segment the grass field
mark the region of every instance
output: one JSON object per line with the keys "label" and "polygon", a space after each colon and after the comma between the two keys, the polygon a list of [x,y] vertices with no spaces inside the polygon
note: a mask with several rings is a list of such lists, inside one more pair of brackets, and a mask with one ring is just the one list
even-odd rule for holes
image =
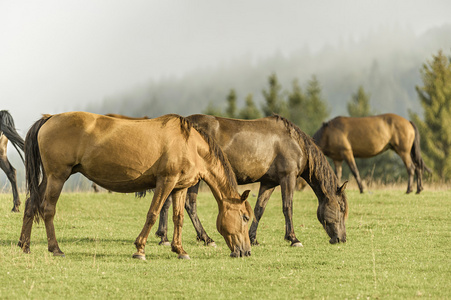
{"label": "grass field", "polygon": [[[55,219],[56,233],[61,248],[66,254],[66,258],[54,257],[48,252],[44,223],[33,225],[31,254],[25,254],[16,246],[22,223],[22,214],[11,214],[12,196],[0,193],[0,299],[43,299],[132,298],[225,299],[244,297],[270,299],[344,299],[451,298],[451,243],[450,232],[451,190],[424,191],[421,195],[404,195],[404,189],[377,190],[361,195],[355,190],[348,191],[350,210],[347,226],[347,244],[329,245],[329,239],[316,218],[317,201],[310,189],[294,194],[294,223],[297,236],[303,243],[304,248],[292,248],[283,240],[284,228],[280,191],[273,195],[261,220],[257,236],[261,246],[253,247],[251,257],[234,259],[229,257],[230,251],[215,228],[217,208],[211,193],[204,192],[199,195],[199,215],[207,231],[217,244],[216,248],[207,247],[195,240],[195,233],[189,217],[185,219],[183,243],[192,260],[178,260],[168,247],[158,246],[158,239],[154,237],[156,226],[152,230],[146,249],[147,262],[130,258],[135,251],[133,243],[141,229],[150,203],[150,197],[136,200],[132,194],[64,193],[60,198]],[[255,196],[250,198],[252,207],[256,200]]]}

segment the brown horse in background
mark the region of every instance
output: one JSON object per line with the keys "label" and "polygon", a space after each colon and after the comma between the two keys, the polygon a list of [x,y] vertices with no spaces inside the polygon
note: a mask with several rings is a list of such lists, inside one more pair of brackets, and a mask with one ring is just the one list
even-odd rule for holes
{"label": "brown horse in background", "polygon": [[[56,256],[63,256],[56,239],[53,221],[57,202],[64,184],[71,174],[79,172],[106,189],[122,193],[134,192],[155,188],[154,196],[142,231],[135,240],[136,252],[134,258],[145,259],[145,247],[148,236],[166,199],[171,193],[174,200],[173,214],[174,228],[172,251],[176,252],[179,258],[189,258],[182,245],[183,208],[188,188],[202,179],[209,185],[218,204],[217,228],[232,252],[231,256],[250,256],[250,243],[247,231],[252,209],[246,200],[249,190],[240,195],[237,190],[237,183],[231,167],[221,150],[211,138],[193,127],[189,121],[179,115],[168,115],[149,120],[128,120],[81,112],[71,112],[54,115],[46,115],[35,123],[28,132],[25,142],[26,152],[26,176],[29,195],[26,204],[19,244],[26,253],[30,252],[30,241],[33,219],[39,221],[40,217],[44,219],[47,234],[48,250]],[[42,181],[39,182],[42,168]]]}
{"label": "brown horse in background", "polygon": [[422,179],[422,175],[424,170],[431,172],[426,166],[421,156],[420,143],[420,135],[414,123],[394,114],[384,114],[380,115],[367,117],[337,117],[327,122],[323,123],[322,127],[314,134],[313,139],[326,155],[332,159],[335,165],[335,171],[340,181],[342,173],[342,165],[343,159],[349,166],[352,173],[356,179],[360,192],[363,193],[363,185],[354,158],[367,158],[375,156],[389,149],[395,151],[402,159],[406,167],[409,178],[408,182],[407,193],[412,192],[413,188],[414,172],[417,177],[417,194],[423,190]]}
{"label": "brown horse in background", "polygon": [[7,145],[9,140],[15,148],[21,157],[22,161],[24,161],[23,157],[20,151],[24,151],[24,140],[20,137],[15,128],[14,121],[10,113],[6,110],[1,110],[0,113],[0,168],[4,171],[7,176],[8,180],[10,181],[13,195],[13,205],[12,212],[19,212],[19,207],[21,203],[18,190],[16,174],[16,169],[12,166],[7,157]]}
{"label": "brown horse in background", "polygon": [[[322,152],[307,135],[291,122],[279,116],[274,116],[253,120],[240,120],[204,115],[193,115],[186,118],[204,130],[219,144],[225,153],[237,177],[238,184],[261,182],[257,201],[254,210],[255,218],[250,228],[249,235],[252,244],[258,245],[256,234],[258,225],[270,197],[276,187],[280,184],[282,193],[283,211],[285,218],[285,239],[291,242],[291,246],[302,246],[301,242],[296,238],[292,217],[293,196],[297,179],[301,177],[311,186],[318,199],[317,218],[325,229],[330,238],[330,243],[346,242],[346,235],[345,222],[348,211],[347,199],[344,191],[346,183],[339,187],[337,178]],[[213,240],[207,235],[197,215],[196,202],[199,184],[188,190],[188,199],[184,205],[190,217],[197,232],[197,239],[203,241],[208,245],[214,244]],[[160,214],[159,228],[156,234],[162,238],[161,244],[168,243],[167,236],[167,212],[171,203],[169,198]]]}

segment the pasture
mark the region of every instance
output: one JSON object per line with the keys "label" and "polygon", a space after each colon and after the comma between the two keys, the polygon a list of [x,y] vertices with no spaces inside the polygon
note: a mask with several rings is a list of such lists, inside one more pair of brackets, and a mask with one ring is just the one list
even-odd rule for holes
{"label": "pasture", "polygon": [[[192,260],[179,260],[169,247],[159,246],[155,233],[157,223],[152,229],[146,249],[147,261],[131,259],[136,248],[133,244],[145,220],[151,197],[136,199],[133,194],[85,193],[62,193],[56,210],[55,225],[59,244],[67,257],[54,257],[47,250],[46,234],[43,222],[34,225],[31,237],[31,254],[23,254],[17,245],[22,223],[24,203],[19,214],[11,213],[12,194],[0,194],[0,299],[86,298],[223,299],[242,297],[270,299],[306,298],[332,299],[445,298],[451,297],[451,241],[450,234],[451,190],[430,190],[426,187],[420,195],[405,195],[403,186],[398,189],[375,190],[361,194],[355,188],[347,191],[350,208],[347,224],[347,244],[330,245],[328,236],[316,218],[317,199],[310,189],[295,193],[293,219],[297,235],[303,244],[304,248],[292,248],[283,240],[285,223],[282,211],[280,191],[274,193],[260,222],[257,238],[261,245],[252,248],[252,256],[244,258],[229,258],[230,251],[215,227],[218,206],[210,192],[200,192],[198,199],[198,213],[207,231],[217,244],[216,248],[207,247],[195,240],[196,235],[190,220],[185,214],[182,243]],[[249,196],[249,201],[253,207],[257,197]],[[172,238],[172,218],[170,218],[169,233]],[[252,188],[251,194],[257,194],[257,188]]]}

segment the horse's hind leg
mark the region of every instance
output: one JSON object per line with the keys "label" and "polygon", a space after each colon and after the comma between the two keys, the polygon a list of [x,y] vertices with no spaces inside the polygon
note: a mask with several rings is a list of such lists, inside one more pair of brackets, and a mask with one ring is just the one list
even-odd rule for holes
{"label": "horse's hind leg", "polygon": [[200,181],[197,184],[189,188],[187,194],[185,205],[185,208],[192,222],[197,234],[197,241],[203,241],[207,246],[211,246],[215,247],[216,245],[213,239],[210,238],[203,227],[199,218],[197,214],[197,198]]}
{"label": "horse's hind leg", "polygon": [[160,212],[159,217],[159,225],[158,229],[155,234],[158,238],[159,236],[161,240],[159,243],[159,245],[169,246],[170,245],[169,241],[167,237],[168,223],[168,219],[169,207],[171,206],[172,202],[172,193],[166,200]]}
{"label": "horse's hind leg", "polygon": [[348,151],[344,154],[344,156],[345,160],[349,167],[357,182],[360,192],[361,193],[363,193],[363,186],[362,181],[360,177],[358,169],[352,152]]}
{"label": "horse's hind leg", "polygon": [[255,217],[253,221],[249,230],[249,235],[250,241],[252,245],[257,245],[259,244],[256,238],[256,234],[258,226],[258,224],[264,212],[264,211],[269,199],[275,188],[273,185],[269,186],[262,183],[260,186],[258,198],[256,204],[254,208],[254,215]]}
{"label": "horse's hind leg", "polygon": [[54,256],[64,256],[64,253],[60,249],[57,242],[55,233],[54,222],[53,222],[56,211],[56,205],[67,177],[61,177],[49,176],[46,191],[45,191],[43,204],[44,208],[44,220],[46,229],[48,244],[48,251],[53,253]]}
{"label": "horse's hind leg", "polygon": [[418,194],[424,189],[422,183],[422,177],[423,171],[420,167],[416,166],[415,167],[415,172],[417,179],[417,189],[416,194]]}
{"label": "horse's hind leg", "polygon": [[415,170],[415,166],[412,161],[410,154],[408,151],[400,151],[396,149],[395,148],[395,152],[400,156],[404,163],[406,167],[408,175],[408,185],[406,193],[411,193],[413,189],[413,185]]}
{"label": "horse's hind leg", "polygon": [[16,171],[7,158],[6,155],[2,155],[1,157],[0,155],[0,168],[4,171],[7,176],[8,180],[10,181],[13,194],[13,205],[12,212],[19,212],[19,207],[21,203],[19,196],[17,182]]}
{"label": "horse's hind leg", "polygon": [[30,197],[26,200],[25,205],[22,228],[21,233],[19,239],[18,246],[26,253],[30,253],[30,246],[31,234],[34,216],[32,206],[33,201],[36,203],[40,201],[37,199],[31,199],[32,197],[36,197],[40,198],[43,197],[46,188],[47,182],[46,178],[44,176],[43,180],[39,186],[38,190],[39,196],[31,192]]}

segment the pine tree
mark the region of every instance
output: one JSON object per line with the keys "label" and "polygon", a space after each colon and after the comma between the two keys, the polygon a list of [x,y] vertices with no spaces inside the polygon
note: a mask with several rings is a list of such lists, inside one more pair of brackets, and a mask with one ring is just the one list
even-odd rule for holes
{"label": "pine tree", "polygon": [[235,90],[233,89],[231,89],[227,97],[227,105],[226,111],[225,113],[226,117],[232,118],[236,118],[237,110],[236,99],[237,99]]}
{"label": "pine tree", "polygon": [[364,117],[369,116],[374,114],[371,109],[369,101],[370,95],[366,93],[365,92],[363,86],[359,86],[358,90],[356,93],[352,95],[352,99],[347,103],[347,109],[350,117]]}
{"label": "pine tree", "polygon": [[219,116],[223,116],[221,109],[220,109],[215,106],[214,105],[212,101],[210,101],[207,107],[204,111],[202,111],[203,114],[210,115]]}
{"label": "pine tree", "polygon": [[417,126],[421,136],[421,146],[425,162],[434,169],[435,174],[441,179],[446,180],[451,180],[451,59],[446,57],[440,49],[437,55],[433,55],[433,59],[424,64],[420,70],[423,86],[415,86],[419,99],[424,111],[424,122],[416,113],[410,113],[411,118]]}
{"label": "pine tree", "polygon": [[263,117],[261,113],[255,104],[253,100],[253,95],[249,93],[245,100],[245,108],[241,109],[239,114],[239,118],[244,119],[255,119]]}
{"label": "pine tree", "polygon": [[302,129],[307,120],[308,116],[305,113],[304,106],[306,103],[306,97],[303,92],[301,88],[297,79],[295,79],[292,84],[292,92],[288,94],[288,103],[289,119],[295,124]]}
{"label": "pine tree", "polygon": [[327,103],[322,97],[321,92],[321,87],[315,75],[314,74],[308,82],[306,97],[305,112],[306,120],[301,129],[307,133],[307,134],[312,135],[321,127],[323,121],[327,119],[329,115],[329,109]]}
{"label": "pine tree", "polygon": [[268,81],[269,85],[268,90],[263,90],[262,92],[265,99],[265,103],[262,108],[263,112],[265,116],[270,116],[274,113],[284,116],[286,115],[286,106],[282,97],[281,92],[282,88],[278,81],[277,75],[274,73],[269,76]]}

